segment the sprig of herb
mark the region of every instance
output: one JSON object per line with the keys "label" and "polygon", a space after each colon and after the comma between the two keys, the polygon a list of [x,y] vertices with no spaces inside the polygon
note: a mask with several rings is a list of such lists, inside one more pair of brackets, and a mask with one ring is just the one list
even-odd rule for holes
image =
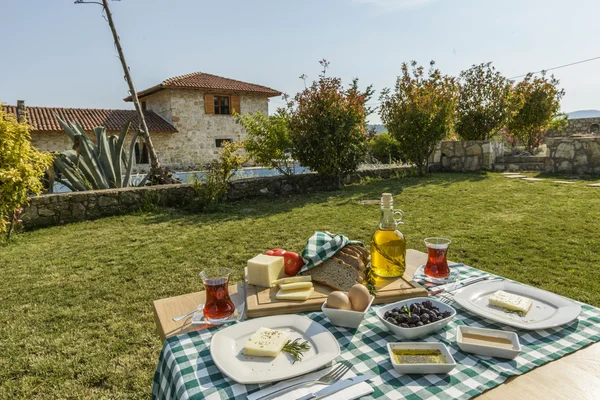
{"label": "sprig of herb", "polygon": [[293,341],[288,340],[284,346],[282,351],[289,353],[293,358],[293,364],[297,361],[302,361],[303,353],[307,351],[311,348],[310,344],[306,341],[302,342],[300,338],[298,338]]}
{"label": "sprig of herb", "polygon": [[518,310],[512,310],[504,309],[504,312],[507,313],[512,314],[516,314],[520,316],[521,317],[523,317],[527,314],[523,312]]}
{"label": "sprig of herb", "polygon": [[376,296],[376,284],[375,275],[373,271],[373,269],[370,263],[366,266],[365,273],[365,285],[371,295]]}

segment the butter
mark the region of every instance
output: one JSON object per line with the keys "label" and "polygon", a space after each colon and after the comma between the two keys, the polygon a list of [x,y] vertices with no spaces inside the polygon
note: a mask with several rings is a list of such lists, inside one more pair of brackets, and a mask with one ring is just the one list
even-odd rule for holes
{"label": "butter", "polygon": [[291,283],[279,284],[279,288],[284,291],[291,291],[298,290],[314,288],[312,282],[294,282],[296,283]]}
{"label": "butter", "polygon": [[250,356],[267,357],[277,357],[282,350],[289,337],[289,333],[284,331],[274,330],[267,328],[261,328],[248,338],[244,346],[244,355]]}
{"label": "butter", "polygon": [[520,296],[500,290],[494,293],[489,299],[489,304],[506,309],[506,310],[520,312],[523,316],[529,311],[534,301],[526,297]]}
{"label": "butter", "polygon": [[284,261],[283,257],[272,256],[261,254],[247,261],[247,276],[248,284],[265,287],[271,287],[276,286],[275,281],[284,276]]}
{"label": "butter", "polygon": [[276,295],[276,299],[281,300],[295,300],[304,301],[308,299],[312,295],[314,291],[314,287],[308,289],[289,291],[285,291],[280,289]]}

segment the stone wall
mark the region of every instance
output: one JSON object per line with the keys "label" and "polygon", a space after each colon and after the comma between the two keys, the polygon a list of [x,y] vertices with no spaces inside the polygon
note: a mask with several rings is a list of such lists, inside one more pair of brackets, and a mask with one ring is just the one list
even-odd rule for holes
{"label": "stone wall", "polygon": [[[245,132],[232,115],[205,115],[204,96],[205,92],[197,90],[169,89],[144,97],[147,109],[152,110],[175,126],[179,132],[153,135],[153,141],[161,162],[174,170],[192,170],[214,159],[218,155],[219,151],[215,143],[215,139],[244,140]],[[260,111],[268,116],[268,98],[263,96],[240,94],[240,114],[253,113]]]}
{"label": "stone wall", "polygon": [[545,171],[555,173],[566,172],[580,174],[600,174],[600,137],[578,138],[572,138],[559,137],[555,138],[546,138],[545,142],[548,149],[548,159],[546,165]]}
{"label": "stone wall", "polygon": [[494,166],[494,170],[499,172],[506,171],[514,172],[517,171],[538,171],[542,172],[545,171],[548,157],[544,156],[505,156],[503,157],[498,157]]}
{"label": "stone wall", "polygon": [[594,134],[600,136],[600,117],[593,118],[589,118],[569,119],[568,124],[563,130],[559,131],[553,130],[549,130],[546,135],[550,137],[567,137],[575,135],[590,134]]}
{"label": "stone wall", "polygon": [[482,170],[493,170],[496,158],[502,156],[504,152],[504,144],[500,142],[488,141],[441,141],[436,147],[433,153],[430,157],[429,162],[435,166],[443,170],[458,172],[472,172]]}
{"label": "stone wall", "polygon": [[[185,208],[192,205],[195,194],[193,187],[189,184],[178,184],[136,188],[130,188],[57,194],[37,196],[30,199],[30,205],[24,209],[22,217],[24,225],[27,229],[68,223],[133,212],[148,206],[178,207]],[[294,176],[290,178],[283,176],[260,177],[236,180],[231,183],[227,196],[230,201],[256,197],[273,197],[287,194],[312,192],[331,189],[333,181],[312,173]],[[410,168],[408,167],[394,167],[359,171],[349,175],[345,180],[346,183],[355,183],[366,177],[388,179]]]}

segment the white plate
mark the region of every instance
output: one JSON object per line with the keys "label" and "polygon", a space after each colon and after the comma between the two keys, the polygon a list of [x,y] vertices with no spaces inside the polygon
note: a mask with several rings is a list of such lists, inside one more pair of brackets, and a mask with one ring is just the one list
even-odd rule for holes
{"label": "white plate", "polygon": [[[528,330],[546,329],[560,326],[575,320],[581,312],[581,307],[573,301],[547,291],[507,281],[494,281],[474,284],[466,287],[454,296],[454,300],[465,309],[473,313],[494,321],[518,328]],[[515,313],[507,313],[501,308],[489,305],[488,300],[491,295],[499,289],[514,294],[527,297],[533,300],[533,305],[529,312],[522,317]]]}
{"label": "white plate", "polygon": [[[248,320],[220,330],[213,336],[210,346],[211,355],[217,367],[226,375],[237,382],[243,384],[254,384],[280,381],[308,373],[326,365],[339,356],[340,350],[338,342],[332,334],[321,325],[304,316],[292,315],[279,315]],[[276,358],[262,357],[250,357],[243,354],[244,345],[247,339],[261,327],[289,331],[291,340],[298,338],[309,341],[311,347],[304,355],[302,360],[292,364],[292,358],[289,354],[282,352]]]}

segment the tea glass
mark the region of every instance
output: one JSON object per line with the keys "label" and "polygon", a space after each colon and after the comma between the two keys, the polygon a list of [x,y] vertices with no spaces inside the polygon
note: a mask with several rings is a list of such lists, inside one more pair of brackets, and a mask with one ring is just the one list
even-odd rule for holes
{"label": "tea glass", "polygon": [[444,238],[434,237],[424,239],[428,253],[428,258],[424,270],[425,275],[432,278],[441,279],[447,278],[450,274],[450,269],[448,265],[446,256],[451,240]]}
{"label": "tea glass", "polygon": [[228,320],[231,315],[235,312],[235,306],[230,297],[228,291],[228,283],[231,272],[229,268],[207,268],[200,272],[200,277],[205,287],[206,299],[203,311],[207,322],[213,324],[220,324]]}

